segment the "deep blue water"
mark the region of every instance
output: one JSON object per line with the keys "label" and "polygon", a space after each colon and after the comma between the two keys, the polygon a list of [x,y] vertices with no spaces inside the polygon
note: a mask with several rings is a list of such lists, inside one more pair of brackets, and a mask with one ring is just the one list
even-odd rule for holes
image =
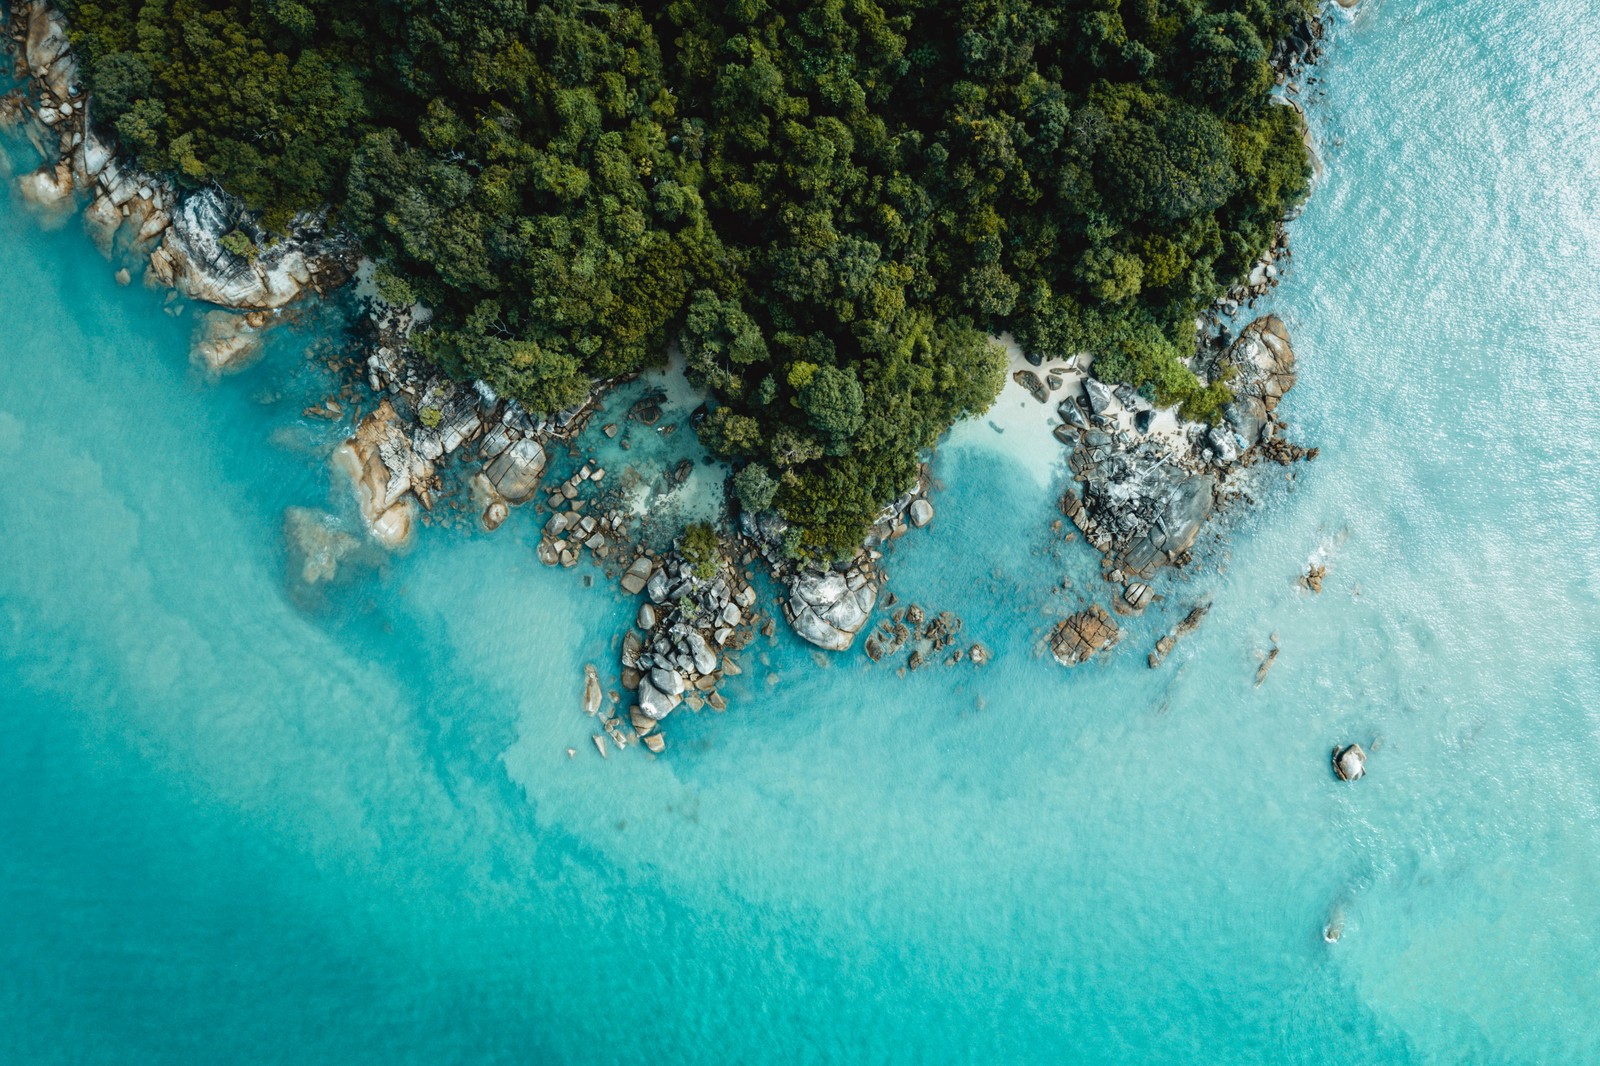
{"label": "deep blue water", "polygon": [[[1294,233],[1294,267],[1271,303],[1293,330],[1304,373],[1285,410],[1322,458],[1262,483],[1259,507],[1234,518],[1107,659],[1067,672],[1039,653],[1052,620],[1105,593],[1092,552],[1049,533],[1066,470],[1048,433],[1014,393],[939,449],[935,524],[893,546],[888,565],[899,597],[959,613],[996,661],[900,676],[854,653],[824,661],[786,634],[749,649],[725,714],[674,714],[662,758],[631,749],[601,761],[579,703],[585,661],[610,670],[629,604],[533,557],[539,515],[518,513],[495,535],[427,527],[409,552],[352,559],[331,589],[299,588],[283,533],[286,506],[352,514],[325,457],[344,431],[299,415],[331,387],[314,355],[336,340],[334,307],[276,334],[264,361],[218,383],[189,366],[190,313],[166,315],[161,293],[120,286],[75,226],[47,232],[10,198],[0,213],[0,1062],[1018,1062],[1600,1061],[1599,603],[1592,570],[1600,545],[1600,411],[1592,381],[1600,319],[1600,90],[1591,73],[1600,27],[1579,0],[1369,0],[1339,26],[1310,114],[1327,170]],[[1158,634],[1202,598],[1212,616],[1154,672],[1143,661]],[[1352,739],[1373,748],[1366,780],[1346,786],[1328,773],[1329,748]],[[1320,597],[1295,586],[1314,553],[1330,564]],[[655,444],[624,455],[597,439],[608,466],[654,461]],[[1255,668],[1274,633],[1283,653],[1258,689]],[[1346,932],[1330,946],[1320,932],[1336,911]]]}

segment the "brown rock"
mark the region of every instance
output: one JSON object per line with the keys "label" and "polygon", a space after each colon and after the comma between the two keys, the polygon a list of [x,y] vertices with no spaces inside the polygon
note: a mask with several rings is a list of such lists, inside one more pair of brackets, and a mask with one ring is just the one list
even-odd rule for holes
{"label": "brown rock", "polygon": [[1083,662],[1098,652],[1110,648],[1120,638],[1120,631],[1108,612],[1096,603],[1058,623],[1051,635],[1050,646],[1054,657],[1063,665],[1071,666]]}

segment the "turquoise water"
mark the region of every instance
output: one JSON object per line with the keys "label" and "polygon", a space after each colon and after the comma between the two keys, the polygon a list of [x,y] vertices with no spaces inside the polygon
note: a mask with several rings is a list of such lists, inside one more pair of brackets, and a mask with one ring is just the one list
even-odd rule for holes
{"label": "turquoise water", "polygon": [[[330,343],[326,320],[279,333],[261,364],[216,383],[188,365],[189,318],[163,314],[160,294],[118,286],[74,227],[46,233],[13,201],[0,205],[0,723],[0,1062],[117,1062],[1594,1061],[1600,1058],[1600,778],[1597,760],[1599,409],[1591,370],[1600,324],[1600,92],[1589,73],[1600,35],[1583,2],[1368,2],[1339,27],[1312,115],[1328,171],[1294,233],[1294,268],[1272,303],[1292,327],[1305,371],[1288,411],[1322,458],[1263,484],[1259,498],[1106,660],[1065,672],[1037,651],[1049,623],[1102,591],[1088,548],[1051,539],[1061,457],[1012,395],[940,449],[936,523],[891,550],[892,588],[903,598],[959,613],[996,661],[899,677],[853,653],[823,666],[787,634],[751,649],[725,715],[673,715],[664,757],[595,753],[579,703],[586,660],[609,669],[628,606],[533,558],[537,515],[519,512],[495,535],[433,529],[393,559],[354,558],[331,589],[299,588],[282,530],[285,506],[351,512],[324,459],[341,430],[298,417],[330,384],[304,353]],[[1200,598],[1215,609],[1156,672],[1143,663],[1155,636]],[[1375,748],[1360,784],[1332,780],[1328,750],[1351,739]],[[1320,597],[1294,585],[1314,552],[1331,567]],[[1255,670],[1274,633],[1283,652],[1259,689]],[[1330,946],[1320,932],[1337,911],[1345,936]]]}

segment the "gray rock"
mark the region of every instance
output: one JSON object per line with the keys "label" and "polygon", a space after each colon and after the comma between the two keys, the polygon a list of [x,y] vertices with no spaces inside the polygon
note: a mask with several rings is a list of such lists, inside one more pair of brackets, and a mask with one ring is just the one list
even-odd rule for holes
{"label": "gray rock", "polygon": [[736,603],[730,602],[724,605],[720,613],[720,618],[725,625],[730,627],[739,625],[742,620],[742,611]]}
{"label": "gray rock", "polygon": [[675,671],[670,670],[660,667],[655,667],[650,671],[649,682],[656,689],[669,696],[679,696],[683,693],[685,686],[682,676]]}
{"label": "gray rock", "polygon": [[653,577],[654,565],[651,559],[646,556],[639,556],[633,562],[621,580],[621,586],[628,595],[636,595],[645,589],[648,581]]}
{"label": "gray rock", "polygon": [[485,467],[485,475],[507,501],[514,504],[524,502],[536,492],[547,462],[545,451],[536,440],[524,438],[512,444]]}
{"label": "gray rock", "polygon": [[699,631],[689,630],[684,638],[688,653],[692,657],[693,667],[696,672],[703,675],[712,673],[717,668],[718,658]]}
{"label": "gray rock", "polygon": [[645,603],[640,606],[637,616],[637,624],[639,628],[649,632],[656,626],[657,616],[654,606],[649,603]]}
{"label": "gray rock", "polygon": [[1095,415],[1106,415],[1114,411],[1117,406],[1116,396],[1112,388],[1097,379],[1091,377],[1084,380],[1085,390],[1091,409]]}
{"label": "gray rock", "polygon": [[1062,401],[1058,406],[1058,413],[1065,424],[1080,430],[1086,430],[1090,428],[1088,423],[1075,399],[1069,398]]}
{"label": "gray rock", "polygon": [[667,694],[659,689],[649,679],[641,679],[636,690],[639,707],[648,718],[658,721],[665,718],[677,705],[681,697]]}
{"label": "gray rock", "polygon": [[670,597],[672,586],[672,582],[665,570],[656,570],[649,578],[645,586],[645,591],[650,600],[657,604],[665,603]]}
{"label": "gray rock", "polygon": [[934,509],[931,503],[925,498],[918,498],[911,503],[909,510],[909,516],[912,525],[919,528],[926,526],[934,518]]}
{"label": "gray rock", "polygon": [[831,571],[821,572],[809,571],[797,576],[790,584],[789,620],[796,633],[812,644],[828,650],[847,650],[864,624],[876,600],[876,585],[868,581],[853,591],[844,575]]}

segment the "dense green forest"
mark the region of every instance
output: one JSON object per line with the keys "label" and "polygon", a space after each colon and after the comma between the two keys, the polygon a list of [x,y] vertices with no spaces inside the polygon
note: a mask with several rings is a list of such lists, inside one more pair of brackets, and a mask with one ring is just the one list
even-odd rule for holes
{"label": "dense green forest", "polygon": [[960,415],[985,409],[1003,383],[1003,360],[984,334],[1010,329],[1030,351],[1097,353],[1097,371],[1205,416],[1219,401],[1177,361],[1193,348],[1193,315],[1246,270],[1307,184],[1298,113],[1270,102],[1269,49],[1312,9],[1311,0],[679,0],[667,3],[501,0],[72,0],[66,5],[96,98],[96,121],[143,161],[191,185],[220,184],[281,228],[296,211],[324,205],[379,258],[385,295],[434,306],[436,327],[418,342],[445,369],[478,377],[544,411],[584,396],[588,382],[659,362],[674,339],[716,404],[700,435],[740,467],[732,485],[743,506],[784,514],[796,553],[851,555],[876,511],[911,484],[919,456]]}

